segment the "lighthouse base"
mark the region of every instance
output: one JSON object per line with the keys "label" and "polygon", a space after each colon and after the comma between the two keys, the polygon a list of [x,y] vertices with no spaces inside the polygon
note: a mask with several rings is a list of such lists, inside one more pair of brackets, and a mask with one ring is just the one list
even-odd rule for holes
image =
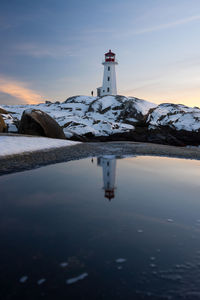
{"label": "lighthouse base", "polygon": [[97,97],[107,96],[110,95],[115,96],[118,95],[114,93],[109,91],[110,92],[103,90],[103,87],[98,87],[97,90]]}
{"label": "lighthouse base", "polygon": [[102,87],[98,87],[97,90],[97,97],[101,97],[101,91]]}

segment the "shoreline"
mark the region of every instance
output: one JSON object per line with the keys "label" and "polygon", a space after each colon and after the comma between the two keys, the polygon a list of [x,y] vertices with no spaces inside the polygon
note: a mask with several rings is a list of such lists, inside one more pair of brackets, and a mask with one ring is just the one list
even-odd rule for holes
{"label": "shoreline", "polygon": [[191,159],[200,160],[200,148],[189,148],[147,143],[129,142],[119,142],[83,143],[71,146],[36,151],[4,156],[0,158],[0,176],[12,173],[38,168],[46,165],[75,160],[91,157],[95,157],[105,155],[116,155],[117,157],[124,156],[142,156],[144,155],[187,159]]}

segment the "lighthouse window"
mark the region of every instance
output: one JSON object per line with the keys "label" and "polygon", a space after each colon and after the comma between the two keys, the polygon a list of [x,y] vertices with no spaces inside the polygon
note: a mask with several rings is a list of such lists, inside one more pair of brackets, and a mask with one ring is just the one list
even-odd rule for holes
{"label": "lighthouse window", "polygon": [[108,66],[108,71],[110,71],[110,66]]}
{"label": "lighthouse window", "polygon": [[107,80],[110,81],[110,77],[108,77]]}
{"label": "lighthouse window", "polygon": [[107,91],[108,93],[110,90],[108,86]]}
{"label": "lighthouse window", "polygon": [[107,176],[111,175],[109,174],[111,173],[107,172]]}
{"label": "lighthouse window", "polygon": [[109,162],[107,162],[107,166],[109,166]]}

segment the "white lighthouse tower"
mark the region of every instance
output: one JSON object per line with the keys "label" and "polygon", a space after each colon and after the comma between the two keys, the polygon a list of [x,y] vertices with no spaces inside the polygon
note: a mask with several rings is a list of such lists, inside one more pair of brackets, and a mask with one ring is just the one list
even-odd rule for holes
{"label": "white lighthouse tower", "polygon": [[115,184],[116,166],[116,160],[115,156],[104,156],[102,157],[98,157],[97,161],[97,165],[102,167],[103,171],[103,181],[104,185],[103,188],[105,192],[105,194],[104,196],[110,200],[115,197],[114,191],[115,189]]}
{"label": "white lighthouse tower", "polygon": [[115,53],[113,53],[110,49],[109,52],[105,53],[105,59],[102,63],[104,66],[103,83],[102,87],[97,88],[97,96],[113,95],[117,95],[116,78],[115,65],[119,64],[118,63],[115,58]]}

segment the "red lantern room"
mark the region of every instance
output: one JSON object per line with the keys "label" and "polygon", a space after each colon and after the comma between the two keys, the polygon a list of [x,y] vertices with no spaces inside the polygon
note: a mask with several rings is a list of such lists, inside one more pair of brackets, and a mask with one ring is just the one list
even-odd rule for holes
{"label": "red lantern room", "polygon": [[115,53],[111,52],[111,50],[108,51],[110,52],[105,53],[105,62],[115,62]]}
{"label": "red lantern room", "polygon": [[104,194],[105,198],[108,198],[109,200],[109,201],[116,196],[114,194],[114,189],[110,189],[112,190],[105,190],[105,196]]}

